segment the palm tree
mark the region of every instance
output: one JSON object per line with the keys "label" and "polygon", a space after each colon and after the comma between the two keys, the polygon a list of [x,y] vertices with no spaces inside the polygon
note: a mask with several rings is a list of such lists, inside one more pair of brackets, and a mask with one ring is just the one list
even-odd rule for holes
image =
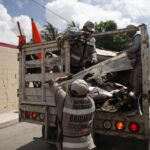
{"label": "palm tree", "polygon": [[79,23],[74,21],[71,21],[71,22],[67,24],[67,28],[71,28],[75,27],[79,28]]}
{"label": "palm tree", "polygon": [[54,27],[51,23],[47,22],[47,25],[43,26],[46,28],[42,31],[41,30],[41,35],[42,33],[43,37],[46,41],[50,41],[55,40],[58,35],[58,29]]}

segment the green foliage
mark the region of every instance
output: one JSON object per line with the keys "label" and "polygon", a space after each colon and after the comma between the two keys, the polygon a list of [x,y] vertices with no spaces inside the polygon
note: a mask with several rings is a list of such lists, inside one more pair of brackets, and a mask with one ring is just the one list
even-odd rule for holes
{"label": "green foliage", "polygon": [[[106,36],[96,38],[96,47],[102,49],[110,50],[115,51],[121,51],[127,48],[129,40],[129,39],[125,33],[121,33],[119,34],[118,34]],[[112,31],[117,29],[117,24],[112,20],[108,20],[110,21],[104,21],[106,22],[101,21],[100,23],[96,23],[96,24],[95,28],[96,32],[101,32]]]}
{"label": "green foliage", "polygon": [[[99,37],[96,38],[96,47],[100,49],[110,50],[115,51],[121,51],[127,48],[128,47],[129,39],[125,33],[118,33],[120,34],[111,35],[107,36]],[[103,32],[112,31],[117,29],[117,25],[114,20],[109,20],[104,22],[102,21],[99,23],[95,23],[95,28],[96,32]],[[45,24],[45,29],[41,32],[43,36],[43,39],[47,41],[55,40],[58,35],[58,29],[54,27],[53,26],[53,25],[48,22],[46,26]],[[75,27],[79,28],[79,23],[72,21],[71,22],[67,24],[67,29],[70,28]]]}
{"label": "green foliage", "polygon": [[117,29],[117,24],[112,20],[111,20],[104,22],[102,21],[98,24],[97,22],[95,27],[96,29],[96,31],[103,32],[115,30]]}
{"label": "green foliage", "polygon": [[48,22],[47,21],[47,25],[43,26],[46,28],[42,31],[41,32],[42,36],[43,34],[43,39],[47,41],[50,41],[55,40],[58,35],[58,29],[54,27],[53,26],[53,25]]}
{"label": "green foliage", "polygon": [[67,28],[70,28],[75,27],[79,28],[79,23],[75,22],[76,21],[71,21],[71,22],[67,24]]}
{"label": "green foliage", "polygon": [[[58,33],[58,29],[53,26],[53,25],[48,22],[47,21],[47,25],[43,26],[45,27],[43,31],[41,31],[42,38],[46,41],[49,41],[56,40],[56,38],[59,34]],[[79,28],[79,24],[77,22],[73,21],[71,21],[71,22],[67,24],[67,29],[70,28],[75,27]]]}

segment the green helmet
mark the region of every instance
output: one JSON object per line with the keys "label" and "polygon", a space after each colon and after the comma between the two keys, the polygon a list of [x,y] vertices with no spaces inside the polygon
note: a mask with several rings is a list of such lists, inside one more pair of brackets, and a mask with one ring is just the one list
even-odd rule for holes
{"label": "green helmet", "polygon": [[74,95],[78,96],[82,96],[87,95],[87,94],[89,91],[89,87],[86,81],[85,81],[81,79],[79,79],[75,80],[73,83],[72,81],[71,87],[71,91]]}
{"label": "green helmet", "polygon": [[87,27],[88,30],[94,32],[95,30],[95,26],[93,22],[89,21],[85,22],[85,23],[83,27]]}
{"label": "green helmet", "polygon": [[130,29],[135,29],[136,27],[136,26],[129,24],[131,25],[129,25],[125,28]]}

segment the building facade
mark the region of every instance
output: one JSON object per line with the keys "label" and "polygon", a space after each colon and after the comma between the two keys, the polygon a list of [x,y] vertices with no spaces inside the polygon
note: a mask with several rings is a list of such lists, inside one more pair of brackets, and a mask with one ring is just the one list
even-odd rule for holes
{"label": "building facade", "polygon": [[18,105],[17,89],[18,87],[18,73],[19,65],[17,60],[18,54],[18,50],[16,46],[0,42],[0,112],[3,112],[11,110],[17,109]]}

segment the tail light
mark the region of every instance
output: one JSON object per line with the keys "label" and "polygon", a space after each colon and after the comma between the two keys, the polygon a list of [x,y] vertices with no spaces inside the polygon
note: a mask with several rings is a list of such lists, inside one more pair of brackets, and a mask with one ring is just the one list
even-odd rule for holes
{"label": "tail light", "polygon": [[32,119],[36,119],[38,115],[38,113],[36,112],[32,112],[31,117],[32,115]]}
{"label": "tail light", "polygon": [[130,131],[133,132],[138,132],[139,130],[139,125],[136,123],[130,123],[129,126]]}
{"label": "tail light", "polygon": [[115,126],[117,130],[121,131],[125,129],[125,125],[124,122],[120,121],[116,122],[116,125]]}
{"label": "tail light", "polygon": [[30,112],[26,111],[25,112],[25,116],[26,118],[30,118]]}
{"label": "tail light", "polygon": [[107,120],[106,119],[103,123],[103,126],[105,129],[109,129],[113,126],[112,125],[111,121]]}

